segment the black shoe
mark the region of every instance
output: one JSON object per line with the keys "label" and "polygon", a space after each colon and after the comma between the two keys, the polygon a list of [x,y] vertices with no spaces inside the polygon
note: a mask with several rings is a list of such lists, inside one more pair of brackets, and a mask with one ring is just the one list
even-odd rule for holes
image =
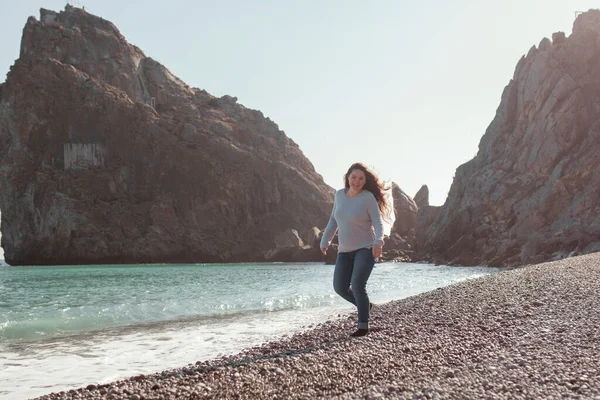
{"label": "black shoe", "polygon": [[360,328],[352,334],[349,336],[354,337],[358,337],[365,336],[369,333],[369,329],[366,329]]}

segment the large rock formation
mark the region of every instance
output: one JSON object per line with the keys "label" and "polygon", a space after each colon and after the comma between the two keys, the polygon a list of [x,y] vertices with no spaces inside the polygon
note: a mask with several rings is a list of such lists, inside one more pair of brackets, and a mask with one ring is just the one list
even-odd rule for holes
{"label": "large rock formation", "polygon": [[11,264],[50,264],[122,262],[196,262],[262,260],[266,251],[276,247],[276,237],[291,229],[303,232],[315,226],[325,227],[332,205],[333,189],[326,185],[296,144],[261,113],[239,105],[234,97],[215,98],[203,90],[190,87],[174,76],[164,67],[127,42],[112,23],[68,5],[63,13],[41,10],[41,20],[30,17],[24,29],[20,55],[0,90],[0,208],[2,212],[2,240],[6,261]]}
{"label": "large rock formation", "polygon": [[393,204],[395,216],[395,220],[391,230],[389,238],[385,239],[385,244],[383,250],[382,260],[386,260],[409,261],[412,257],[415,245],[416,225],[418,207],[414,200],[408,195],[393,181],[391,191],[393,198]]}
{"label": "large rock formation", "polygon": [[567,39],[563,33],[554,34],[552,41],[545,38],[518,62],[513,78],[505,89],[496,115],[481,140],[477,157],[458,168],[447,201],[440,210],[428,213],[435,218],[431,224],[419,223],[417,246],[422,258],[467,265],[482,264],[511,266],[532,263],[600,250],[600,90],[600,11],[595,10],[578,15],[571,34]]}
{"label": "large rock formation", "polygon": [[399,187],[396,183],[392,183],[392,192],[395,215],[395,220],[392,229],[392,233],[397,233],[402,236],[406,236],[410,234],[414,237],[414,230],[416,226],[416,220],[418,207],[415,201]]}

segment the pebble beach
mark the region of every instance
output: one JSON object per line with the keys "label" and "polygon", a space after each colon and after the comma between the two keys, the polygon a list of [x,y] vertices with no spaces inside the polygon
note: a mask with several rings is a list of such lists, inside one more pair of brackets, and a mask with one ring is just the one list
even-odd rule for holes
{"label": "pebble beach", "polygon": [[230,356],[149,375],[141,375],[108,384],[90,383],[87,387],[43,396],[37,399],[311,399],[317,398],[356,399],[600,399],[600,252],[553,262],[523,267],[467,281],[408,298],[376,306],[372,314],[372,331],[367,337],[349,338],[355,327],[356,314],[342,315],[303,332]]}

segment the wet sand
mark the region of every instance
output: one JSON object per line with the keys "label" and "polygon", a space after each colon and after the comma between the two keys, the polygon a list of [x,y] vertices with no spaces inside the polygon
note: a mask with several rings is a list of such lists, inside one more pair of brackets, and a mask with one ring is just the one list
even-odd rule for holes
{"label": "wet sand", "polygon": [[38,399],[310,399],[318,398],[417,399],[600,399],[600,253],[529,266],[471,280],[405,299],[376,306],[372,316],[373,331],[364,338],[349,338],[355,327],[355,314],[321,324],[313,329],[235,355],[146,376],[139,376],[105,385],[91,384],[86,388],[42,396]]}

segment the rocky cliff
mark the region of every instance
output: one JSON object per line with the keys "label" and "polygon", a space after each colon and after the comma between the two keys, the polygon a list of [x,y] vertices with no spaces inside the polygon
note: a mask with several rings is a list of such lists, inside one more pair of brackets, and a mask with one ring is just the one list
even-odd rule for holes
{"label": "rocky cliff", "polygon": [[568,38],[560,32],[553,35],[552,40],[545,38],[518,62],[513,78],[504,90],[496,115],[481,140],[476,157],[458,168],[446,202],[441,209],[433,208],[419,217],[417,223],[417,248],[422,258],[465,265],[487,264],[497,266],[510,266],[540,262],[600,250],[600,11],[592,10],[577,16],[572,33]]}
{"label": "rocky cliff", "polygon": [[408,195],[393,181],[391,187],[391,192],[393,199],[393,205],[395,217],[394,223],[391,228],[390,237],[386,238],[381,259],[385,261],[393,260],[398,261],[409,261],[412,259],[415,245],[415,233],[417,214],[419,209],[415,201]]}
{"label": "rocky cliff", "polygon": [[24,28],[20,55],[0,89],[0,208],[2,212],[2,245],[9,264],[51,264],[124,262],[201,262],[261,260],[276,244],[275,238],[292,228],[302,232],[316,226],[325,226],[332,206],[333,190],[325,184],[296,144],[260,112],[245,108],[233,97],[216,98],[203,90],[189,87],[161,65],[127,42],[112,23],[77,8],[69,7],[59,13],[42,9],[40,21],[30,17]]}

